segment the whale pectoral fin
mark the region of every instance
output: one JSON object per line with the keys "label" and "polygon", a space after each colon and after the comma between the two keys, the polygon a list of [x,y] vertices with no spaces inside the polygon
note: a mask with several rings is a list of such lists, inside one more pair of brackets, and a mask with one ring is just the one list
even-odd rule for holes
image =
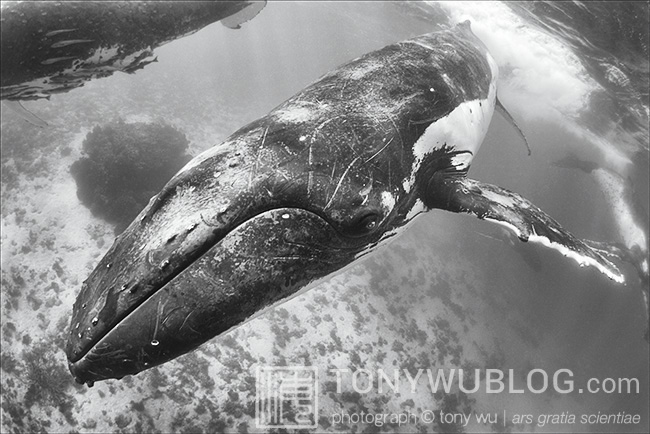
{"label": "whale pectoral fin", "polygon": [[222,25],[228,28],[233,29],[240,29],[242,24],[252,19],[259,14],[259,13],[266,5],[266,0],[261,1],[253,1],[248,4],[245,8],[231,16],[225,18],[221,20]]}
{"label": "whale pectoral fin", "polygon": [[429,198],[430,206],[454,212],[471,214],[481,219],[491,221],[505,226],[514,232],[520,240],[538,243],[556,250],[578,262],[580,266],[593,266],[612,280],[622,284],[625,280],[623,275],[616,266],[601,254],[601,249],[596,248],[577,238],[567,231],[555,220],[522,196],[500,187],[466,178],[448,178],[435,184],[435,198]]}
{"label": "whale pectoral fin", "polygon": [[528,155],[531,156],[531,149],[527,140],[526,136],[516,123],[514,119],[510,114],[507,109],[503,106],[498,97],[497,96],[496,101],[495,108],[503,117],[515,130],[522,139],[527,149]]}

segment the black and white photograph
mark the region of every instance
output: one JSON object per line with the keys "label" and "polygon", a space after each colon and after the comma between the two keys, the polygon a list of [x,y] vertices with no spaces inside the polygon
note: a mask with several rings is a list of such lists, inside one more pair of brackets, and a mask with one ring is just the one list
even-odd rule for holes
{"label": "black and white photograph", "polygon": [[0,1],[1,275],[0,432],[13,433],[647,433],[650,429],[649,242],[650,214],[650,1],[284,1],[280,0],[96,1]]}

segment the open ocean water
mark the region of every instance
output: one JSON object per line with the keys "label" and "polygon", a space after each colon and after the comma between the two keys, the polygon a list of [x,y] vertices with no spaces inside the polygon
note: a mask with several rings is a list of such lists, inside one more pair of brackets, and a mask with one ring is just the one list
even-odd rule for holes
{"label": "open ocean water", "polygon": [[[629,264],[622,264],[628,284],[618,285],[596,271],[539,246],[518,243],[494,225],[469,217],[435,210],[418,217],[400,238],[339,276],[183,356],[133,377],[99,382],[91,388],[76,384],[68,371],[64,348],[72,307],[82,283],[113,242],[113,226],[94,216],[79,200],[69,166],[81,156],[83,139],[93,127],[120,118],[128,122],[164,120],[186,134],[193,156],[219,143],[238,128],[259,117],[336,66],[385,45],[470,19],[473,31],[484,41],[500,66],[499,96],[527,137],[532,149],[531,157],[513,128],[496,112],[486,138],[473,163],[469,176],[519,192],[580,238],[638,246],[648,255],[648,3],[605,2],[587,3],[270,2],[255,18],[235,31],[218,23],[156,49],[157,61],[130,75],[118,73],[46,100],[22,103],[50,125],[37,129],[9,110],[2,110],[2,432],[265,432],[255,425],[256,367],[302,365],[319,368],[318,432],[649,432],[648,322],[642,291],[648,291],[648,277]],[[572,373],[576,389],[566,394],[550,386],[540,393],[487,393],[485,386],[475,393],[430,391],[426,371],[458,369],[511,372],[520,387],[533,371]],[[590,379],[632,379],[639,391],[577,392]],[[415,414],[406,424],[347,420],[340,415]],[[402,372],[400,391],[378,389],[378,369]],[[582,423],[580,417],[600,414],[638,416],[635,423]],[[591,173],[560,163],[570,156],[599,168]],[[364,370],[357,385],[346,372],[338,389],[335,369]],[[412,391],[403,370],[415,374],[423,368],[422,379]],[[544,389],[539,373],[531,376],[535,389]],[[440,420],[440,412],[459,416],[451,421]],[[424,413],[436,415],[433,421],[421,420]]]}

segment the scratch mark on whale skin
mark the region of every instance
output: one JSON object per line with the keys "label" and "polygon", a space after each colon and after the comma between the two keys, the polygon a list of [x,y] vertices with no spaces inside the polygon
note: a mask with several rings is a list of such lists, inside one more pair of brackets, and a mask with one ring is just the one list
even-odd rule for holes
{"label": "scratch mark on whale skin", "polygon": [[356,156],[348,166],[340,178],[334,191],[331,197],[326,205],[323,209],[325,210],[329,208],[333,202],[334,199],[345,178],[354,164],[360,159],[360,156]]}

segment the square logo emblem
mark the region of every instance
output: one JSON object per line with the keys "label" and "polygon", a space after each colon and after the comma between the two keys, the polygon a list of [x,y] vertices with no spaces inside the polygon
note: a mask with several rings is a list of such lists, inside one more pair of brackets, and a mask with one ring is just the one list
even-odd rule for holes
{"label": "square logo emblem", "polygon": [[263,429],[279,428],[300,429],[318,428],[318,376],[317,367],[305,366],[262,367],[258,365],[256,375],[256,427]]}

